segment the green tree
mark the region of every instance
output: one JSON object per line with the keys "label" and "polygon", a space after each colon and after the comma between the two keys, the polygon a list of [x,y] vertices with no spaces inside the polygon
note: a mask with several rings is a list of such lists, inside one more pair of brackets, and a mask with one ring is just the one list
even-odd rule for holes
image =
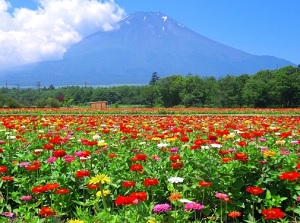
{"label": "green tree", "polygon": [[149,83],[149,85],[155,85],[159,79],[159,77],[157,73],[158,72],[154,72],[152,75],[151,79]]}

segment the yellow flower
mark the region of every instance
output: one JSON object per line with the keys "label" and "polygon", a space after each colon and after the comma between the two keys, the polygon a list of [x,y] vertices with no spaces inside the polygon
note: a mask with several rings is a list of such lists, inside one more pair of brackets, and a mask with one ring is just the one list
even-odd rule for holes
{"label": "yellow flower", "polygon": [[267,152],[263,152],[263,156],[264,158],[271,157],[275,156],[276,154],[276,152],[272,151],[265,151]]}
{"label": "yellow flower", "polygon": [[84,221],[80,220],[76,220],[78,219],[74,220],[69,220],[68,223],[86,223]]}
{"label": "yellow flower", "polygon": [[172,142],[176,141],[176,138],[174,137],[170,137],[172,138],[167,138],[166,141],[168,142]]}
{"label": "yellow flower", "polygon": [[160,141],[162,139],[158,137],[154,137],[150,140],[156,141]]}
{"label": "yellow flower", "polygon": [[111,180],[107,175],[103,174],[99,174],[90,179],[89,184],[96,184],[100,183],[101,184],[110,183],[111,181]]}
{"label": "yellow flower", "polygon": [[146,222],[149,223],[157,223],[153,220],[150,219]]}
{"label": "yellow flower", "polygon": [[103,147],[108,145],[105,141],[101,140],[102,141],[99,141],[97,145],[100,147]]}
{"label": "yellow flower", "polygon": [[104,190],[102,191],[98,191],[96,194],[97,198],[98,197],[106,196],[110,194],[110,190]]}
{"label": "yellow flower", "polygon": [[285,140],[278,140],[277,142],[276,140],[276,145],[281,145],[285,143]]}

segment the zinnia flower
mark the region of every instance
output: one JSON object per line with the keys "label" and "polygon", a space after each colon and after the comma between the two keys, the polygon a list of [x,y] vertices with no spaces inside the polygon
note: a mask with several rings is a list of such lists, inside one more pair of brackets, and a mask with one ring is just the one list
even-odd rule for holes
{"label": "zinnia flower", "polygon": [[99,174],[95,176],[91,179],[90,178],[89,184],[96,184],[100,183],[101,184],[110,183],[111,181],[111,179],[105,174]]}
{"label": "zinnia flower", "polygon": [[4,212],[0,215],[7,217],[11,217],[10,218],[14,217],[15,214],[12,212]]}
{"label": "zinnia flower", "polygon": [[280,219],[284,218],[284,212],[282,212],[280,208],[268,208],[270,209],[266,209],[262,210],[261,214],[264,215],[264,219],[266,220],[270,219],[277,220],[275,219]]}
{"label": "zinnia flower", "polygon": [[214,196],[217,198],[222,199],[227,199],[228,197],[228,195],[223,193],[218,193]]}
{"label": "zinnia flower", "polygon": [[264,191],[262,188],[254,186],[250,186],[252,187],[247,187],[246,190],[247,192],[253,194],[254,195],[258,195],[263,193]]}
{"label": "zinnia flower", "polygon": [[300,174],[299,173],[294,171],[289,171],[291,172],[285,172],[281,173],[280,178],[280,180],[283,180],[294,181],[300,177]]}
{"label": "zinnia flower", "polygon": [[143,201],[147,200],[147,196],[148,197],[146,192],[132,192],[130,195],[130,196],[135,198],[139,200],[137,201]]}
{"label": "zinnia flower", "polygon": [[202,187],[210,187],[212,183],[210,182],[204,181],[200,181],[198,185]]}
{"label": "zinnia flower", "polygon": [[200,210],[204,209],[205,206],[196,202],[189,202],[187,203],[186,203],[184,207],[186,213],[187,212],[191,210]]}
{"label": "zinnia flower", "polygon": [[236,218],[241,216],[241,212],[237,211],[230,211],[232,212],[228,213],[228,217],[232,218]]}
{"label": "zinnia flower", "polygon": [[115,201],[115,204],[118,205],[131,205],[136,204],[138,203],[138,199],[134,197],[130,196],[118,196]]}
{"label": "zinnia flower", "polygon": [[96,194],[97,197],[101,197],[109,195],[111,193],[110,190],[101,190],[103,191],[98,191]]}
{"label": "zinnia flower", "polygon": [[131,164],[130,170],[133,171],[142,171],[143,170],[143,166],[139,164],[133,164],[132,166]]}
{"label": "zinnia flower", "polygon": [[156,204],[153,208],[154,213],[157,214],[169,211],[171,210],[171,206],[169,204],[165,203],[166,204]]}
{"label": "zinnia flower", "polygon": [[89,177],[90,175],[89,171],[87,170],[78,170],[75,175],[76,177],[80,179],[84,177]]}
{"label": "zinnia flower", "polygon": [[168,199],[171,201],[176,201],[180,199],[181,199],[182,195],[178,192],[175,192],[171,193],[171,194]]}
{"label": "zinnia flower", "polygon": [[62,189],[57,189],[55,192],[55,194],[65,194],[69,193],[69,190],[65,188],[60,188]]}
{"label": "zinnia flower", "polygon": [[44,191],[49,191],[57,189],[60,185],[57,183],[49,183],[47,184],[46,184],[42,187],[44,187]]}
{"label": "zinnia flower", "polygon": [[19,199],[23,201],[28,201],[32,199],[32,196],[30,195],[26,195],[28,196],[23,196]]}
{"label": "zinnia flower", "polygon": [[159,183],[158,179],[154,178],[148,178],[144,180],[144,186],[150,186],[157,185]]}
{"label": "zinnia flower", "polygon": [[3,176],[2,179],[4,181],[13,181],[14,179],[14,177],[8,176]]}
{"label": "zinnia flower", "polygon": [[122,183],[122,186],[125,187],[131,187],[135,186],[135,182],[133,181],[126,181]]}
{"label": "zinnia flower", "polygon": [[7,167],[5,166],[0,166],[0,173],[5,173],[7,171]]}
{"label": "zinnia flower", "polygon": [[52,208],[45,206],[47,207],[42,207],[39,212],[39,213],[42,217],[46,217],[55,215],[56,213],[54,209],[50,209]]}
{"label": "zinnia flower", "polygon": [[171,183],[179,183],[183,182],[184,179],[180,177],[172,177],[167,180]]}
{"label": "zinnia flower", "polygon": [[59,150],[54,150],[52,153],[54,157],[64,157],[66,154],[65,150],[61,149],[57,149]]}

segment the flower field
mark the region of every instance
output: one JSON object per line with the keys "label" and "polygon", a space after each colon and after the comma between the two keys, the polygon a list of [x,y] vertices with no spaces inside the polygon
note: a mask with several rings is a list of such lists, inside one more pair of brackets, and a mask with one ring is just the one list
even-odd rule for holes
{"label": "flower field", "polygon": [[9,110],[2,109],[0,115],[0,222],[61,222],[76,223],[111,222],[122,223],[209,222],[300,222],[300,216],[300,158],[300,118],[298,109],[265,110],[245,109],[240,111],[236,110],[218,110],[176,109],[172,110],[152,109],[113,109],[100,112],[87,109],[50,109],[46,110],[30,109]]}

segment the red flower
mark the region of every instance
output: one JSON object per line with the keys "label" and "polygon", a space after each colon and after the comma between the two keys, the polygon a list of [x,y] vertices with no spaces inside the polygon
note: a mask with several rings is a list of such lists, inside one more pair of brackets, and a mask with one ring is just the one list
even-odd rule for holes
{"label": "red flower", "polygon": [[250,186],[252,187],[247,187],[246,190],[247,192],[253,194],[254,195],[258,195],[264,193],[264,190],[262,188],[254,186]]}
{"label": "red flower", "polygon": [[31,192],[36,194],[43,193],[45,191],[44,188],[45,190],[44,186],[34,186],[36,187],[32,188]]}
{"label": "red flower", "polygon": [[87,150],[88,151],[82,151],[79,156],[80,157],[88,158],[86,157],[90,156],[91,152]]}
{"label": "red flower", "polygon": [[32,164],[27,166],[26,165],[26,170],[30,171],[39,170],[40,168],[40,164]]}
{"label": "red flower", "polygon": [[61,149],[57,150],[54,150],[52,154],[53,154],[54,157],[64,157],[66,154],[65,150]]}
{"label": "red flower", "polygon": [[238,144],[239,146],[244,147],[247,145],[247,142],[243,141],[239,141]]}
{"label": "red flower", "polygon": [[43,147],[43,149],[47,150],[51,150],[55,147],[51,144],[45,144]]}
{"label": "red flower", "polygon": [[131,164],[130,170],[133,171],[142,171],[143,170],[143,166],[139,164],[133,164],[132,166]]}
{"label": "red flower", "polygon": [[60,185],[57,183],[49,183],[43,186],[44,187],[44,191],[49,191],[57,189]]}
{"label": "red flower", "polygon": [[210,182],[204,181],[200,181],[198,185],[202,187],[210,187],[212,183]]}
{"label": "red flower", "polygon": [[145,192],[132,192],[130,195],[130,196],[135,198],[139,200],[137,201],[143,201],[147,200],[147,193]]}
{"label": "red flower", "polygon": [[93,184],[89,184],[86,186],[90,189],[98,189],[101,187],[99,185]]}
{"label": "red flower", "polygon": [[4,181],[12,181],[15,179],[13,177],[9,176],[3,176],[2,179]]}
{"label": "red flower", "polygon": [[172,162],[171,167],[174,169],[179,169],[183,167],[183,163],[181,162]]}
{"label": "red flower", "polygon": [[5,166],[0,166],[0,173],[5,173],[7,171],[7,167]]}
{"label": "red flower", "polygon": [[248,154],[243,153],[239,152],[234,154],[234,159],[245,163],[246,162],[248,161]]}
{"label": "red flower", "polygon": [[135,186],[135,182],[133,181],[125,181],[127,182],[123,182],[122,185],[124,187],[131,187]]}
{"label": "red flower", "polygon": [[146,161],[147,159],[147,155],[145,154],[136,154],[134,158],[137,160],[135,161]]}
{"label": "red flower", "polygon": [[261,214],[264,215],[264,219],[266,220],[271,219],[280,219],[284,218],[284,212],[282,212],[280,208],[268,208],[270,209],[266,209],[262,210]]}
{"label": "red flower", "polygon": [[144,181],[144,186],[151,186],[156,185],[160,182],[155,178],[146,178]]}
{"label": "red flower", "polygon": [[181,160],[181,159],[180,155],[172,155],[174,156],[170,156],[169,160],[173,162],[176,162],[177,160]]}
{"label": "red flower", "polygon": [[65,188],[60,188],[62,189],[57,189],[55,192],[55,194],[65,194],[69,193],[69,190]]}
{"label": "red flower", "polygon": [[300,174],[299,173],[294,171],[289,171],[291,172],[285,172],[281,173],[280,178],[280,180],[283,180],[294,181],[300,177]]}
{"label": "red flower", "polygon": [[129,205],[136,204],[138,203],[138,199],[132,196],[118,196],[115,201],[115,204],[118,205]]}
{"label": "red flower", "polygon": [[75,175],[76,175],[76,177],[80,179],[84,177],[89,177],[90,175],[89,171],[87,170],[78,170]]}
{"label": "red flower", "polygon": [[42,207],[39,212],[39,214],[43,217],[52,216],[56,214],[55,210],[52,209],[46,206],[47,207]]}

